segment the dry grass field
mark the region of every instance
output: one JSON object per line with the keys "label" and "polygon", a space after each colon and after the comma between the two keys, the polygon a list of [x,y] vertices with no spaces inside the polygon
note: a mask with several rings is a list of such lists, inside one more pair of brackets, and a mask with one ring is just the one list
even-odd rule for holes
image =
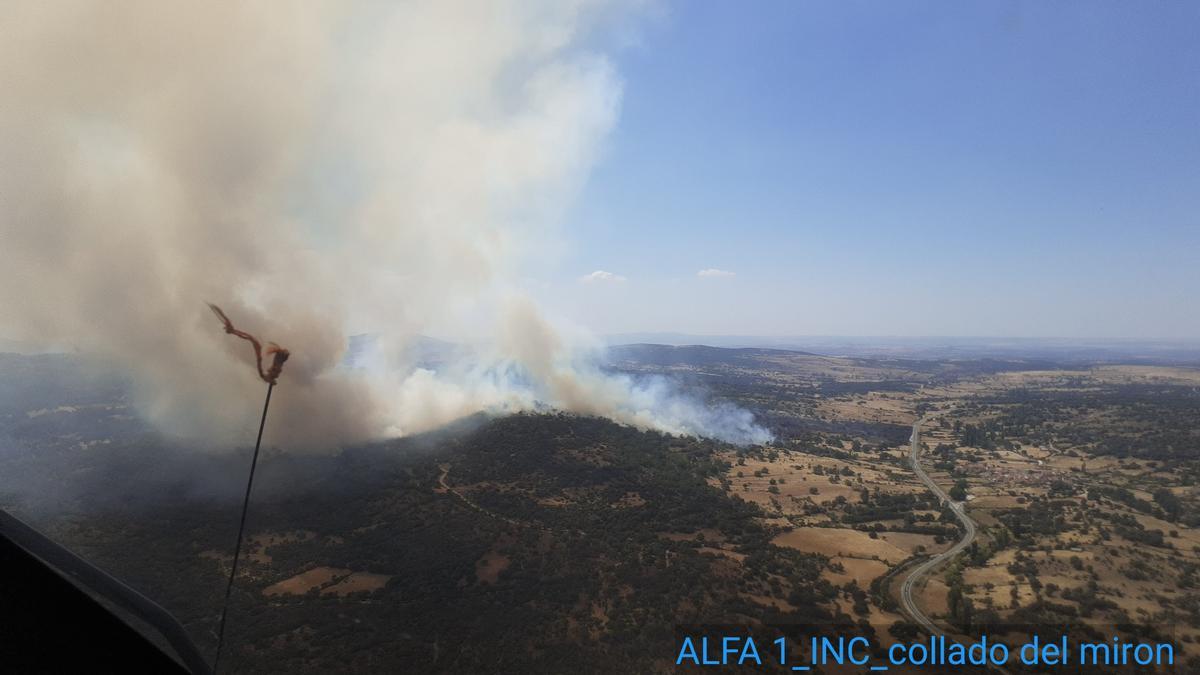
{"label": "dry grass field", "polygon": [[[1200,406],[1187,402],[1200,384],[1200,369],[1153,366],[1104,366],[1064,369],[1009,370],[933,381],[901,370],[858,369],[848,361],[824,360],[775,379],[799,383],[818,372],[846,384],[886,377],[909,377],[916,385],[909,391],[865,391],[813,397],[796,408],[825,423],[858,429],[855,425],[909,425],[922,414],[929,418],[922,433],[924,467],[943,489],[961,488],[966,507],[980,529],[975,545],[918,587],[918,606],[959,635],[989,621],[1102,627],[1122,622],[1175,625],[1186,657],[1200,655],[1200,550],[1200,509],[1193,510],[1200,496]],[[882,443],[866,434],[822,432],[759,452],[727,455],[729,467],[718,481],[730,495],[760,506],[764,521],[777,529],[773,544],[829,557],[831,569],[823,575],[831,583],[866,588],[888,576],[884,596],[894,596],[898,585],[890,574],[903,562],[944,551],[960,536],[937,504],[896,500],[930,498],[908,467],[903,439]],[[899,620],[891,598],[873,595],[867,615],[873,623]],[[1189,454],[1178,459],[1157,457],[1181,439]]]}
{"label": "dry grass field", "polygon": [[337,580],[348,578],[352,574],[351,570],[327,567],[316,567],[269,586],[263,590],[263,595],[302,595],[312,590],[321,588],[331,584]]}

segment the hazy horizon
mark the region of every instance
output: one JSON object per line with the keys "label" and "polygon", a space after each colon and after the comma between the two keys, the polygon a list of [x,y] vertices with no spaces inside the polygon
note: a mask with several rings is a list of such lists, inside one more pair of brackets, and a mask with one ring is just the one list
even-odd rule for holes
{"label": "hazy horizon", "polygon": [[1200,344],[1200,337],[1181,337],[1177,338],[1152,336],[1140,337],[1118,336],[1101,336],[1097,337],[1062,335],[1029,335],[915,334],[911,335],[895,334],[757,334],[731,333],[697,333],[666,330],[662,331],[634,331],[602,334],[605,339],[624,338],[628,336],[686,336],[702,338],[792,339],[842,339],[865,340],[985,340],[1008,341],[1056,341],[1086,343],[1123,342],[1154,343],[1158,342],[1167,343]]}

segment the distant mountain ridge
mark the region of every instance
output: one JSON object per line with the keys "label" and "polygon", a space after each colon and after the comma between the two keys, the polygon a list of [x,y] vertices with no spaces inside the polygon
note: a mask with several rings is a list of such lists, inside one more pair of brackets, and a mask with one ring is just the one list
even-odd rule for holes
{"label": "distant mountain ridge", "polygon": [[811,353],[791,350],[749,347],[738,348],[718,347],[706,345],[670,345],[646,343],[611,345],[608,350],[608,360],[614,362],[623,361],[635,361],[642,364],[657,366],[670,366],[687,365],[696,366],[735,363],[739,361],[749,361],[771,356],[819,356]]}
{"label": "distant mountain ridge", "polygon": [[613,334],[604,338],[611,347],[645,344],[659,344],[667,346],[701,346],[730,349],[764,349],[832,356],[944,360],[994,358],[1020,359],[1027,358],[1052,359],[1065,361],[1170,363],[1195,365],[1200,362],[1200,340],[970,337],[840,336],[780,336],[702,335],[666,332]]}
{"label": "distant mountain ridge", "polygon": [[[677,333],[637,333],[606,336],[607,361],[634,360],[656,365],[701,365],[775,356],[811,356],[928,361],[1043,360],[1065,363],[1136,363],[1195,366],[1200,365],[1200,343],[1165,340],[1093,340],[1061,338],[907,337],[820,337],[712,336]],[[410,363],[433,368],[446,363],[470,357],[470,350],[462,344],[425,336],[416,336],[405,346],[404,353]],[[365,366],[379,342],[375,336],[364,334],[350,337],[344,364]]]}

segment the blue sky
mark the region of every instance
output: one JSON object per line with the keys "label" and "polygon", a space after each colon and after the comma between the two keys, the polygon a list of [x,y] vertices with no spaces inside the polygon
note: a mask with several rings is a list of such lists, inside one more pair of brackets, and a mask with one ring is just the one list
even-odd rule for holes
{"label": "blue sky", "polygon": [[[594,171],[564,221],[566,253],[544,297],[556,309],[602,333],[642,331],[778,335],[950,335],[1198,338],[1200,328],[1200,5],[1192,3],[722,2],[677,2],[641,29],[637,43],[610,53],[625,86],[621,114]],[[621,278],[580,282],[597,269]],[[704,269],[726,270],[734,275],[697,276]]]}

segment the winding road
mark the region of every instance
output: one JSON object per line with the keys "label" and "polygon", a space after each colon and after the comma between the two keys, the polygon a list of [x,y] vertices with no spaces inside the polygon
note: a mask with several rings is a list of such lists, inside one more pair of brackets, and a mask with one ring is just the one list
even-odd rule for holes
{"label": "winding road", "polygon": [[922,467],[919,460],[920,449],[919,432],[923,417],[915,421],[912,428],[910,458],[913,471],[925,486],[929,488],[942,502],[948,504],[964,528],[964,535],[960,541],[946,551],[927,560],[913,569],[904,580],[901,588],[900,599],[903,610],[913,621],[921,626],[931,635],[946,635],[921,610],[913,600],[913,590],[922,578],[935,568],[952,559],[972,543],[976,536],[976,525],[966,513],[964,506],[951,500],[947,493],[931,479]]}
{"label": "winding road", "polygon": [[[532,528],[546,532],[552,531],[550,527],[536,523],[515,519],[498,513],[481,505],[448,483],[447,479],[451,469],[451,464],[439,464],[440,474],[438,478],[438,485],[440,490],[451,495],[473,510],[492,518],[518,527]],[[581,536],[586,536],[586,532],[577,528],[574,532]]]}
{"label": "winding road", "polygon": [[539,529],[544,529],[539,526],[514,519],[497,513],[480,505],[449,484],[447,480],[451,467],[449,464],[440,464],[439,468],[441,472],[438,481],[440,489],[450,494],[472,509],[494,519],[519,527],[535,527]]}
{"label": "winding road", "polygon": [[[922,467],[919,460],[920,448],[919,433],[921,424],[926,418],[920,418],[913,424],[911,438],[910,457],[912,469],[923,484],[927,487],[944,503],[948,504],[953,512],[964,528],[964,534],[961,540],[948,550],[925,561],[913,569],[903,581],[900,597],[902,609],[906,615],[931,635],[944,637],[946,633],[922,612],[913,599],[913,590],[923,577],[944,563],[948,562],[965,549],[975,540],[977,533],[976,523],[967,515],[964,504],[952,501],[947,493],[931,479]],[[993,664],[987,667],[1001,675],[1011,675],[1010,671],[1000,665]]]}

